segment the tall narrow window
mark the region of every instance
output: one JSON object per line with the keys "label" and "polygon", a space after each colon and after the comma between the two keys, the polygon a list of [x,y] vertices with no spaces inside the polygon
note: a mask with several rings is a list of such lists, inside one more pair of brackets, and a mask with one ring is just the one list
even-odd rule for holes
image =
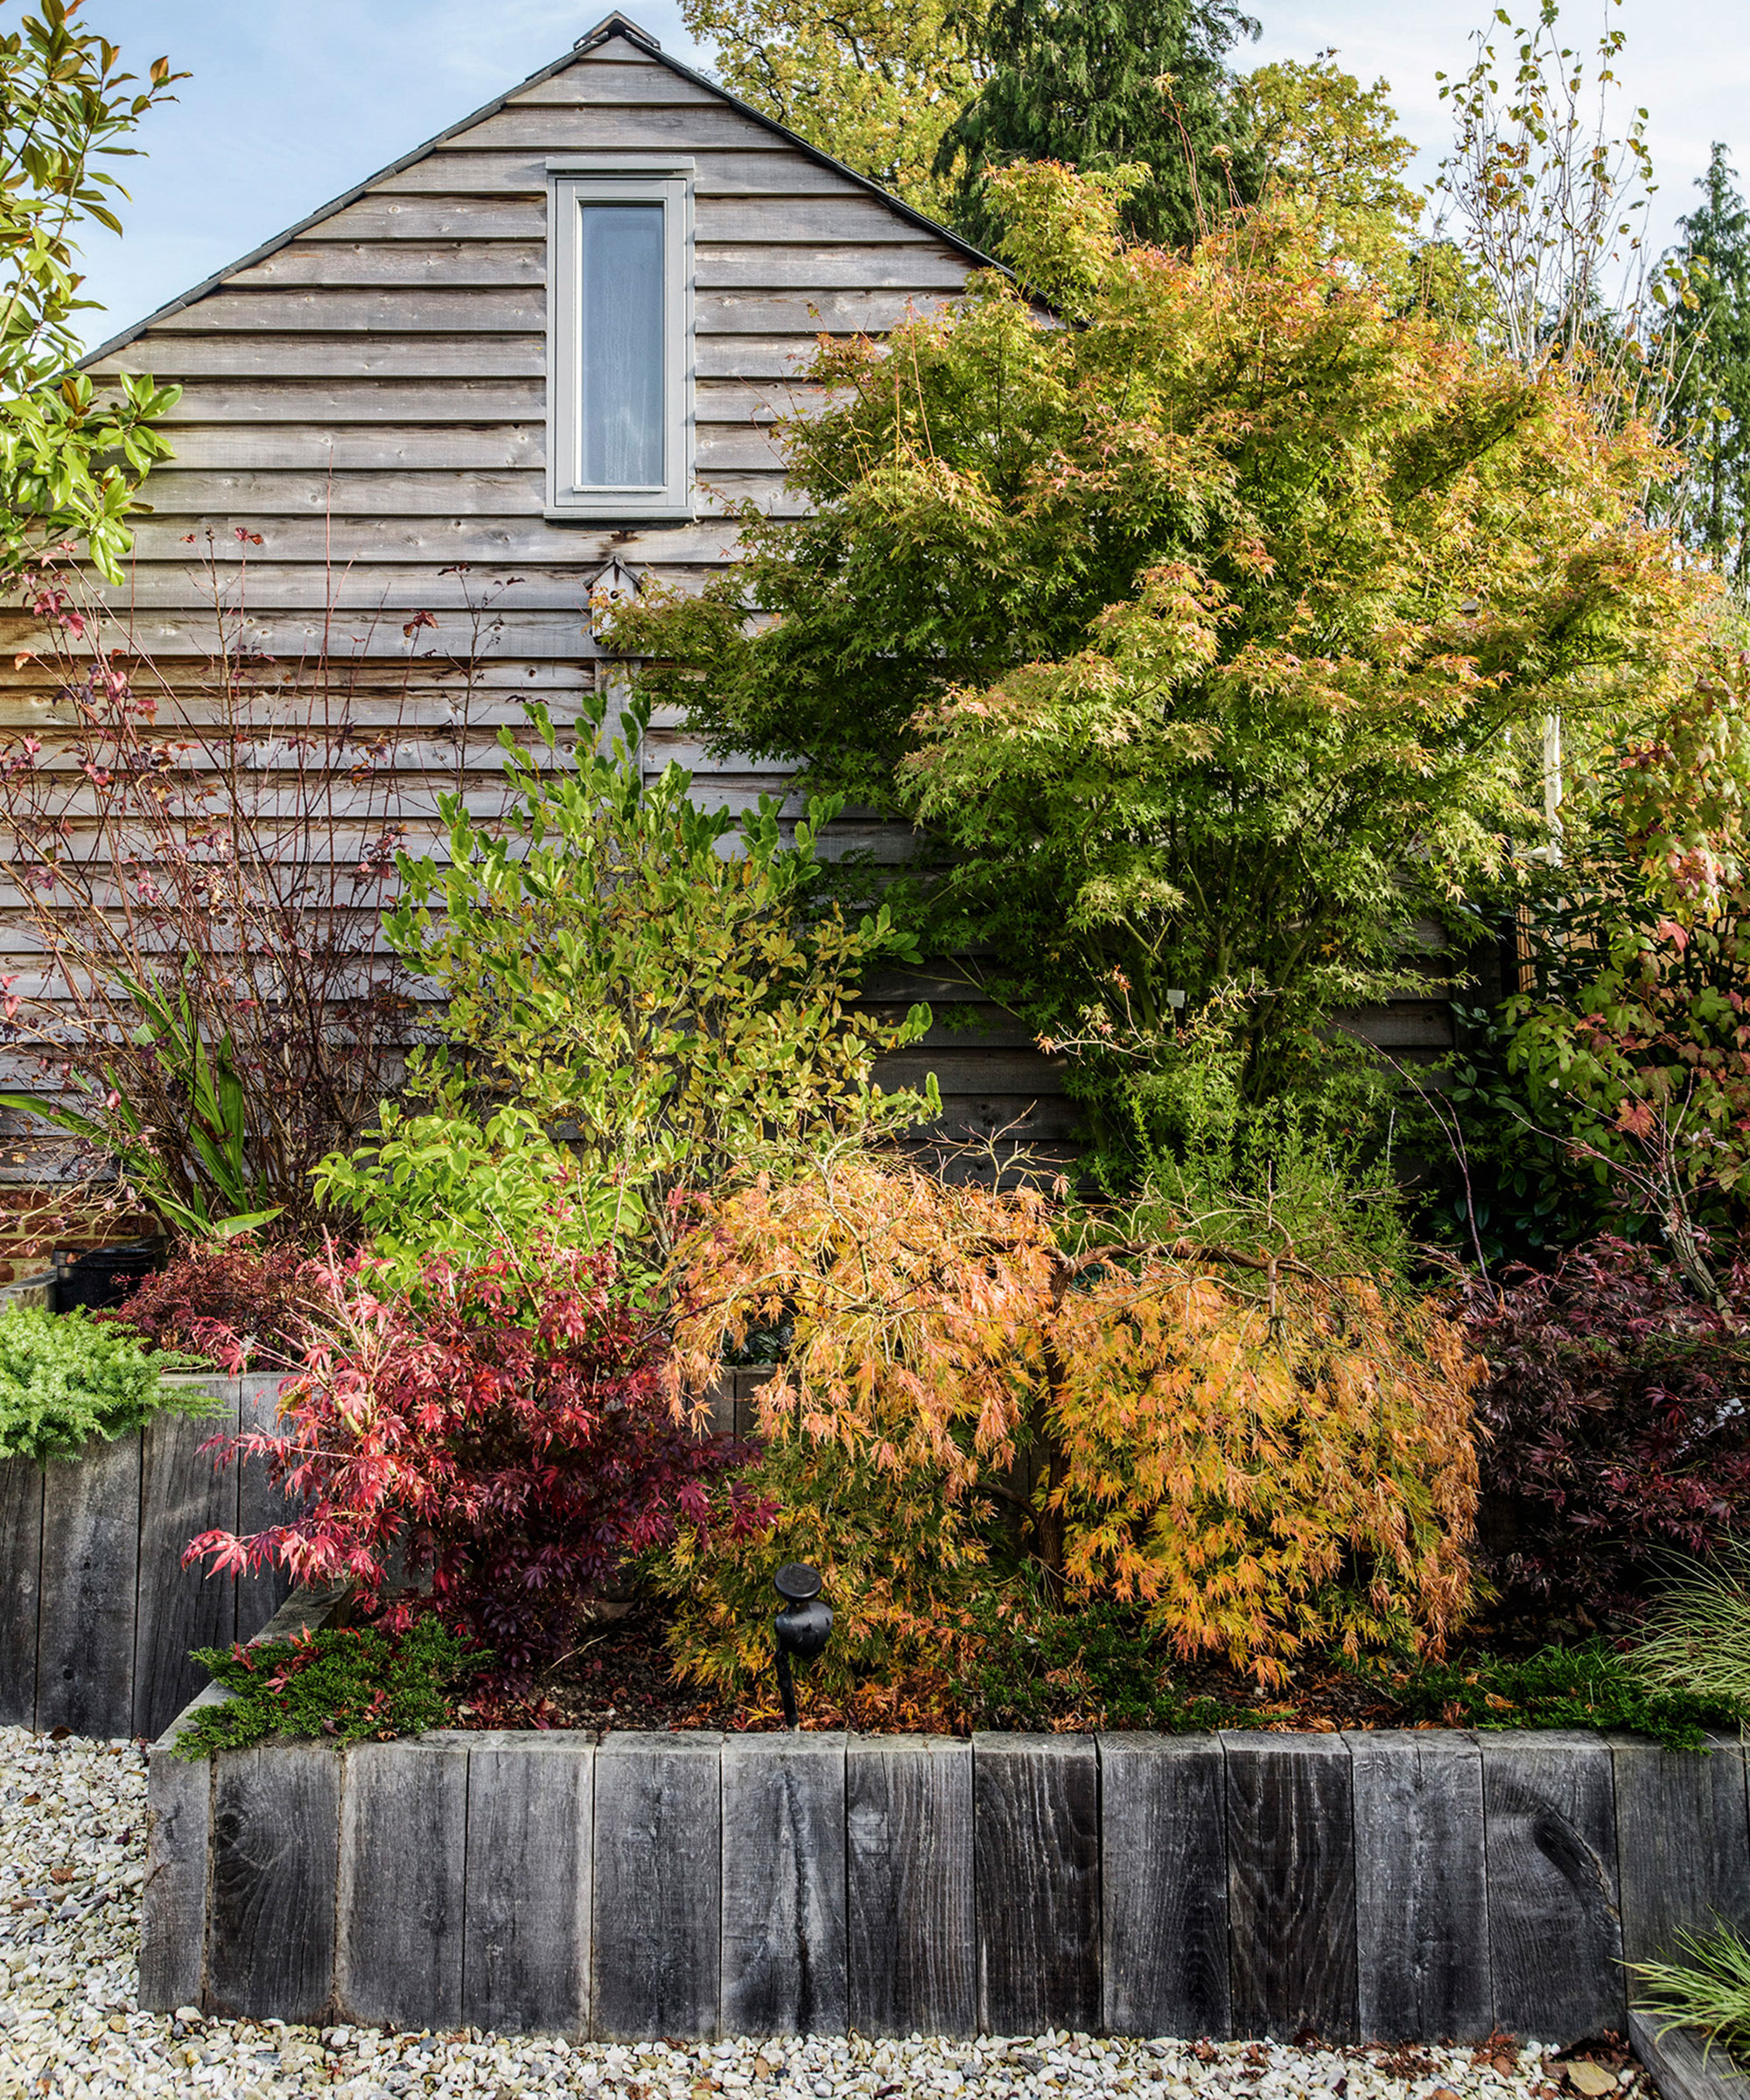
{"label": "tall narrow window", "polygon": [[550,163],[553,173],[550,284],[550,514],[606,519],[690,514],[692,378],[690,164],[604,166]]}

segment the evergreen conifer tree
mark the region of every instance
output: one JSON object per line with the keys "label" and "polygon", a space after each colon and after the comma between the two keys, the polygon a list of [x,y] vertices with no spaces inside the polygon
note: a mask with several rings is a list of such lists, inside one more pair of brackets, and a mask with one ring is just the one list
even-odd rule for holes
{"label": "evergreen conifer tree", "polygon": [[937,174],[957,177],[956,220],[969,238],[990,247],[1001,234],[985,197],[987,174],[1014,161],[1056,161],[1092,174],[1139,163],[1150,171],[1124,206],[1124,230],[1131,238],[1186,248],[1236,201],[1251,201],[1263,178],[1225,56],[1240,36],[1256,36],[1258,25],[1229,0],[996,0],[981,32],[988,75],[976,96],[942,136]]}
{"label": "evergreen conifer tree", "polygon": [[1692,472],[1685,518],[1688,537],[1714,556],[1724,573],[1741,589],[1750,581],[1750,207],[1737,189],[1725,144],[1714,144],[1707,172],[1696,182],[1704,202],[1680,220],[1694,301],[1673,311],[1680,382],[1673,426],[1689,429]]}

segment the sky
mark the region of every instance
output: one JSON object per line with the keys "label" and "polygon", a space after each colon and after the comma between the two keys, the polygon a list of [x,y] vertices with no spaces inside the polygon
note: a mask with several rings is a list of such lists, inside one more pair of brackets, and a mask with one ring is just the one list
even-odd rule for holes
{"label": "sky", "polygon": [[[563,52],[608,10],[613,0],[87,0],[87,22],[111,36],[140,73],[160,52],[190,73],[175,104],[150,115],[137,140],[147,158],[111,164],[132,192],[122,240],[95,231],[86,242],[87,292],[107,310],[84,317],[87,342],[100,342],[239,257]],[[1621,70],[1628,98],[1648,108],[1659,190],[1653,206],[1662,242],[1690,203],[1713,139],[1724,140],[1750,176],[1750,0],[1625,0],[1610,12],[1629,38]],[[1472,33],[1489,14],[1489,0],[1246,0],[1264,33],[1236,62],[1310,57],[1334,48],[1348,71],[1390,82],[1405,131],[1425,149],[1416,177],[1429,180],[1451,129],[1434,76],[1465,70]],[[708,71],[710,55],[690,44],[676,0],[621,0],[624,10],[686,61]],[[1608,0],[1566,0],[1564,23],[1574,42],[1596,43]]]}

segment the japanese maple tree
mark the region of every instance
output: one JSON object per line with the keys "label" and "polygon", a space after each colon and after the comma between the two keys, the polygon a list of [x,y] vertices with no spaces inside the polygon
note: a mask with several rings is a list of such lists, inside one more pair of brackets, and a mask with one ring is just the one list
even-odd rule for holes
{"label": "japanese maple tree", "polygon": [[449,1627],[494,1653],[500,1688],[514,1694],[566,1650],[594,1595],[630,1555],[668,1538],[678,1520],[703,1521],[709,1511],[704,1483],[737,1463],[737,1454],[668,1408],[658,1376],[663,1335],[646,1305],[620,1283],[611,1255],[556,1249],[519,1268],[508,1256],[464,1267],[434,1256],[414,1294],[388,1290],[368,1258],[321,1264],[304,1371],[282,1395],[283,1429],[234,1438],[234,1452],[262,1460],[304,1509],[291,1520],[248,1536],[211,1531],[192,1542],[186,1558],[236,1573],[278,1564],[302,1584],[352,1581],[361,1607],[391,1632],[410,1625],[424,1604],[411,1591],[388,1595],[391,1564],[398,1556],[410,1585],[429,1579],[430,1601]]}
{"label": "japanese maple tree", "polygon": [[845,1151],[806,1176],[760,1183],[723,1201],[680,1250],[682,1308],[666,1381],[676,1401],[707,1387],[728,1338],[788,1319],[794,1340],[758,1404],[766,1452],[739,1488],[776,1506],[768,1525],[676,1535],[666,1579],[678,1606],[677,1654],[695,1673],[733,1682],[757,1668],[755,1600],[780,1559],[816,1556],[840,1615],[830,1669],[886,1668],[947,1644],[955,1608],[1002,1546],[1040,1564],[1057,1595],[1139,1600],[1183,1656],[1217,1652],[1271,1683],[1309,1641],[1351,1652],[1401,1642],[1435,1651],[1467,1611],[1477,1477],[1470,1401],[1480,1368],[1454,1321],[1362,1266],[1322,1273],[1284,1247],[1272,1254],[1194,1235],[1174,1240],[1108,1229],[1066,1241],[1066,1217],[1039,1191],[954,1185],[919,1169]]}

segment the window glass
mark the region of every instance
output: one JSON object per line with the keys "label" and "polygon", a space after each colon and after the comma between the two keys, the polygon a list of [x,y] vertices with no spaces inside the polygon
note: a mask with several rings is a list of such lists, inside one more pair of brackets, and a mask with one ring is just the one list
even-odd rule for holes
{"label": "window glass", "polygon": [[619,488],[659,486],[665,482],[664,402],[664,208],[660,203],[591,203],[579,204],[581,486]]}

